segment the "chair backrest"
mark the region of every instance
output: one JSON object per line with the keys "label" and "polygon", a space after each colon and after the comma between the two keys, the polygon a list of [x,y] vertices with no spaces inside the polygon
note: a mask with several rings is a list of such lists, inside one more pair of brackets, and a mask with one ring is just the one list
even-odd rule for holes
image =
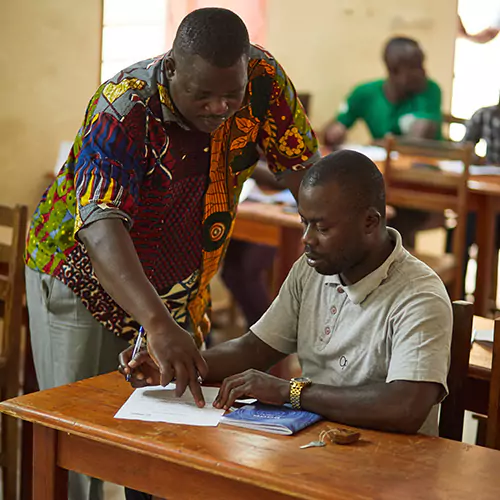
{"label": "chair backrest", "polygon": [[[0,246],[0,300],[3,306],[3,326],[0,330],[0,358],[3,358],[7,366],[7,380],[2,380],[2,385],[7,384],[3,397],[14,397],[17,384],[10,382],[18,380],[20,359],[23,305],[25,287],[23,254],[25,245],[27,218],[27,206],[6,207],[0,205],[0,226],[10,234],[10,238],[2,235]],[[11,241],[6,243],[5,239]]]}
{"label": "chair backrest", "polygon": [[[390,135],[385,138],[385,144],[387,155],[384,168],[384,178],[386,186],[388,203],[395,206],[433,212],[442,212],[446,210],[451,210],[457,215],[457,223],[453,235],[453,253],[455,258],[456,276],[454,287],[450,292],[453,299],[460,298],[462,290],[462,270],[464,259],[466,243],[466,224],[468,209],[468,190],[469,168],[471,163],[473,149],[472,144],[460,144],[427,140],[414,141],[398,139]],[[462,173],[446,172],[437,167],[440,160],[451,160],[463,165]],[[393,152],[398,154],[396,167]]]}
{"label": "chair backrest", "polygon": [[494,325],[494,330],[493,353],[489,395],[486,439],[486,446],[492,448],[500,450],[500,318],[496,318]]}
{"label": "chair backrest", "polygon": [[472,332],[473,310],[473,304],[463,301],[455,301],[453,304],[453,327],[450,358],[450,367],[447,380],[449,393],[441,405],[439,425],[439,435],[446,438],[461,441],[462,437],[465,411],[465,402],[464,393],[466,381],[468,376],[470,351]]}

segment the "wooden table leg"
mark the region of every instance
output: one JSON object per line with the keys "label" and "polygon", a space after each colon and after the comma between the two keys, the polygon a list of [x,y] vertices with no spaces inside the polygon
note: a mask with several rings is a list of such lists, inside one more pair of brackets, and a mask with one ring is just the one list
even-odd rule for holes
{"label": "wooden table leg", "polygon": [[68,497],[68,487],[67,483],[68,475],[67,471],[57,466],[57,431],[53,429],[36,424],[33,427],[33,500],[66,500]]}
{"label": "wooden table leg", "polygon": [[278,249],[278,254],[276,259],[275,274],[275,280],[274,287],[275,295],[277,295],[281,286],[286,278],[296,260],[300,257],[304,250],[301,238],[303,233],[300,229],[283,227],[281,228],[280,243]]}
{"label": "wooden table leg", "polygon": [[477,233],[476,237],[478,248],[476,285],[474,296],[474,315],[487,316],[489,312],[490,306],[489,302],[492,282],[494,253],[495,249],[495,231],[496,209],[494,201],[491,196],[483,196],[480,201],[477,214]]}
{"label": "wooden table leg", "polygon": [[[275,266],[275,273],[274,290],[276,296],[279,292],[280,288],[287,276],[296,260],[300,257],[304,250],[301,238],[303,232],[299,229],[283,227],[281,231],[281,239]],[[281,378],[288,379],[296,375],[294,366],[295,362],[293,356],[289,356],[271,368],[270,373]]]}

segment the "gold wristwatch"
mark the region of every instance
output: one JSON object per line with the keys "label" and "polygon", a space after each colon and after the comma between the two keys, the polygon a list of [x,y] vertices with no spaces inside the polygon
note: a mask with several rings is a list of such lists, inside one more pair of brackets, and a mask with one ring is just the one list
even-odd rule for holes
{"label": "gold wristwatch", "polygon": [[304,388],[309,386],[313,383],[309,378],[305,377],[297,377],[290,380],[290,402],[293,408],[299,410],[301,409],[301,393]]}

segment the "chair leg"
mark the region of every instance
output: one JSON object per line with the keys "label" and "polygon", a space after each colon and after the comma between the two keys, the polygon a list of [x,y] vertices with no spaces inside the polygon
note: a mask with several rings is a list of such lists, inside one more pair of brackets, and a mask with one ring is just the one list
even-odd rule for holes
{"label": "chair leg", "polygon": [[2,419],[2,446],[5,453],[6,462],[4,470],[3,481],[3,498],[7,500],[18,500],[19,468],[19,420],[3,414]]}

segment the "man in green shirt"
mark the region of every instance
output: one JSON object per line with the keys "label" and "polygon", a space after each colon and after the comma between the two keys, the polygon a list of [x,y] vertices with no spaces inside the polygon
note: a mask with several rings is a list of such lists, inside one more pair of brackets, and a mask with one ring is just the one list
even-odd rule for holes
{"label": "man in green shirt", "polygon": [[424,55],[418,43],[410,38],[399,37],[390,39],[384,50],[384,60],[388,73],[387,79],[368,82],[355,87],[344,103],[342,103],[336,119],[327,126],[324,132],[324,144],[335,147],[345,141],[347,130],[359,119],[364,120],[373,139],[380,139],[389,133],[417,138],[437,139],[441,138],[441,90],[435,82],[427,78],[423,65]]}

